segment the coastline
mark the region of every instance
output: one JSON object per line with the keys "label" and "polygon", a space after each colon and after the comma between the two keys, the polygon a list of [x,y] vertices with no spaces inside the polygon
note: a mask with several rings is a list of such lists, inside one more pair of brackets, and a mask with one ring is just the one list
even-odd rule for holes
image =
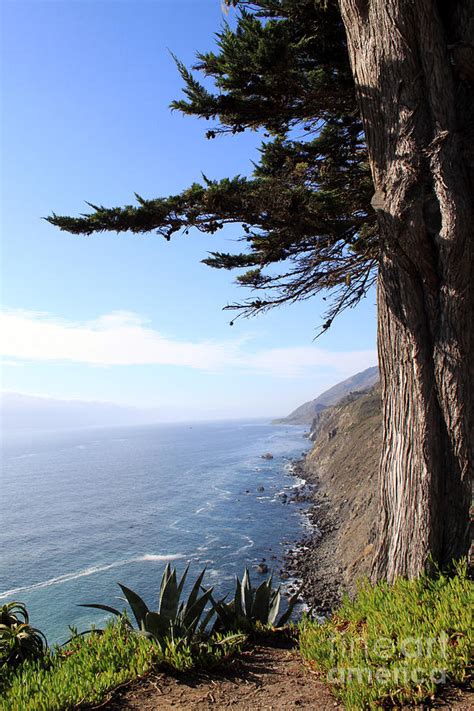
{"label": "coastline", "polygon": [[286,552],[284,562],[283,575],[296,581],[290,591],[299,590],[303,602],[313,615],[326,616],[340,602],[344,589],[341,566],[337,560],[337,535],[341,522],[334,511],[327,493],[322,491],[319,478],[308,464],[305,457],[292,462],[290,472],[294,476],[305,481],[291,501],[308,504],[308,508],[304,514],[308,520],[309,531],[297,540]]}
{"label": "coastline", "polygon": [[344,592],[355,593],[357,581],[370,575],[379,508],[378,501],[377,472],[382,442],[382,425],[379,387],[349,398],[327,410],[312,429],[313,446],[305,456],[293,464],[292,472],[306,481],[305,494],[309,507],[306,515],[312,526],[310,531],[287,552],[286,563],[288,573],[300,580],[302,598],[315,614],[327,614],[340,600]]}

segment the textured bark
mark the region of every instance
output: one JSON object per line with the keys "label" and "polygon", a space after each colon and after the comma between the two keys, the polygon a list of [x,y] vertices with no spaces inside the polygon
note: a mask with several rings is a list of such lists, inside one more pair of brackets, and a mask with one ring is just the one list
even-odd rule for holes
{"label": "textured bark", "polygon": [[469,511],[473,468],[474,412],[474,341],[473,254],[472,233],[474,221],[473,120],[474,97],[472,67],[474,36],[474,8],[471,0],[437,3],[433,0],[339,0],[347,35],[350,54],[368,146],[375,193],[372,203],[377,212],[382,237],[378,289],[378,341],[384,416],[383,452],[380,465],[380,490],[382,506],[378,544],[374,564],[374,577],[392,579],[398,575],[417,576],[432,559],[443,565],[467,552],[469,545]]}

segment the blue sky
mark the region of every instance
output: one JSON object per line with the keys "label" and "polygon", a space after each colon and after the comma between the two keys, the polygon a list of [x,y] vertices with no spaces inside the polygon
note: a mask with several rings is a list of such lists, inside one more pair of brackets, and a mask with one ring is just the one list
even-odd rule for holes
{"label": "blue sky", "polygon": [[375,363],[375,294],[371,294],[356,310],[344,314],[324,336],[313,342],[326,305],[318,298],[229,326],[230,314],[221,307],[246,296],[244,290],[234,285],[232,273],[211,270],[199,262],[210,249],[226,250],[240,233],[235,227],[213,237],[195,234],[168,242],[157,236],[101,235],[88,238],[66,235],[39,219],[48,213],[75,214],[86,210],[85,200],[112,206],[133,202],[134,190],[147,198],[177,192],[204,174],[217,178],[250,171],[259,141],[255,134],[206,141],[204,134],[209,124],[169,111],[169,102],[180,95],[181,82],[169,50],[190,65],[196,50],[210,49],[223,18],[219,0],[47,1],[3,0],[2,7],[2,353],[2,389],[56,398],[106,401],[162,409],[171,419],[260,416],[284,413],[342,379]]}

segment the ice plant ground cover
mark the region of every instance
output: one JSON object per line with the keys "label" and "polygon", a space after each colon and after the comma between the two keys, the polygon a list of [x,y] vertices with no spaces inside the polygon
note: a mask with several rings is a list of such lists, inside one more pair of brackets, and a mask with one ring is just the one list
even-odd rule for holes
{"label": "ice plant ground cover", "polygon": [[425,575],[413,580],[397,579],[392,587],[384,582],[372,587],[368,582],[362,583],[354,600],[347,597],[329,620],[322,625],[307,619],[302,622],[300,632],[300,649],[303,656],[316,669],[322,672],[344,704],[349,709],[375,708],[381,704],[411,704],[428,700],[447,685],[468,683],[474,638],[472,620],[474,593],[465,563],[460,563],[454,576],[439,574],[431,578]]}
{"label": "ice plant ground cover", "polygon": [[102,702],[109,691],[128,681],[142,676],[158,665],[163,669],[184,672],[193,668],[210,669],[222,662],[230,655],[240,650],[243,638],[235,635],[215,635],[199,643],[187,643],[183,640],[170,641],[164,650],[145,637],[133,633],[123,621],[108,624],[102,634],[92,634],[87,637],[79,636],[64,648],[58,648],[40,660],[25,662],[16,673],[5,668],[0,669],[0,710],[5,711],[17,711],[22,708],[31,711],[57,711],[74,708],[78,705],[93,705]]}

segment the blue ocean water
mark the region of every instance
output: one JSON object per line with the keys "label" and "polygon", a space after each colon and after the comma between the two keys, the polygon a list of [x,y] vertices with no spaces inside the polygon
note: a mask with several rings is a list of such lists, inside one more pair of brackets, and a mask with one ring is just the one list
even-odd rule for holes
{"label": "blue ocean water", "polygon": [[[63,641],[69,636],[68,625],[75,625],[81,630],[104,621],[103,613],[78,607],[80,602],[99,602],[117,605],[118,581],[137,591],[151,607],[155,606],[162,572],[168,559],[182,571],[191,562],[190,580],[207,566],[206,582],[215,586],[218,595],[231,589],[236,575],[248,564],[257,583],[259,578],[256,566],[264,557],[277,582],[285,547],[300,535],[306,523],[301,504],[283,504],[279,494],[299,484],[289,472],[290,460],[300,455],[308,446],[300,427],[272,426],[265,422],[230,422],[85,429],[53,432],[9,432],[3,438],[0,507],[0,604],[13,599],[27,603],[32,624],[44,630],[50,642]],[[272,452],[273,460],[261,459],[264,452]]]}

